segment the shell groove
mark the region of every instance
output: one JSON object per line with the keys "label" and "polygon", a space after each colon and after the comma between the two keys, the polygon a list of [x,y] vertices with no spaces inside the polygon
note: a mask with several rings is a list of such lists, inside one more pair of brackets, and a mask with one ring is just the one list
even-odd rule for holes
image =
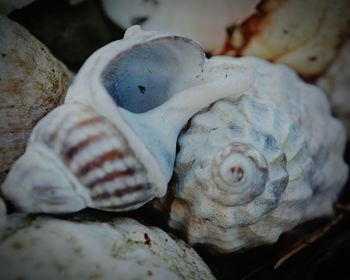
{"label": "shell groove", "polygon": [[[56,168],[65,170],[61,175],[71,179],[71,184],[77,194],[83,197],[87,206],[112,210],[125,210],[146,202],[152,198],[152,188],[146,172],[131,149],[120,131],[106,119],[87,106],[76,104],[67,104],[57,108],[46,118],[42,120],[34,130],[30,140],[29,150],[48,150],[57,161]],[[47,199],[58,200],[50,192],[54,187],[49,178],[42,180],[37,184],[33,184],[33,193],[47,195]],[[4,188],[4,192],[10,197],[16,197],[16,187]],[[46,172],[38,169],[34,172]]]}
{"label": "shell groove", "polygon": [[323,95],[315,88],[302,83],[291,70],[284,66],[270,64],[255,58],[243,58],[239,60],[254,67],[256,74],[255,87],[238,99],[228,98],[213,104],[207,109],[192,118],[187,129],[183,131],[179,138],[179,152],[176,160],[175,169],[176,179],[172,187],[169,225],[183,232],[191,244],[202,243],[219,252],[230,252],[276,241],[281,233],[308,219],[332,213],[332,204],[347,177],[347,168],[342,158],[345,141],[344,130],[339,123],[329,115],[328,105]]}

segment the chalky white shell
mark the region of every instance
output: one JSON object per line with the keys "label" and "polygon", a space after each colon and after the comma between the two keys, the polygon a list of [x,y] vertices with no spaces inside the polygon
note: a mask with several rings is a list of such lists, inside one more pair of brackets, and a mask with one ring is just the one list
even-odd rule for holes
{"label": "chalky white shell", "polygon": [[40,121],[31,135],[26,152],[13,166],[2,187],[5,196],[21,210],[31,212],[65,213],[77,211],[87,207],[118,211],[123,211],[138,208],[155,197],[160,197],[164,195],[173,171],[176,149],[176,141],[181,129],[193,115],[213,102],[224,97],[233,95],[238,96],[252,85],[253,78],[249,68],[238,64],[212,62],[204,57],[203,51],[197,43],[189,39],[156,32],[145,32],[137,26],[128,29],[123,40],[113,42],[97,51],[87,60],[77,75],[67,94],[64,105],[57,108]]}
{"label": "chalky white shell", "polygon": [[15,216],[11,216],[6,230],[1,234],[0,251],[0,267],[2,279],[73,279],[145,279],[214,279],[209,269],[196,252],[180,240],[175,240],[158,228],[145,226],[133,219],[115,219],[107,223],[82,221],[78,222],[62,220],[45,217],[39,217],[35,218],[25,217],[21,219]]}
{"label": "chalky white shell", "polygon": [[218,252],[230,252],[269,243],[275,242],[281,234],[299,223],[315,217],[333,214],[332,204],[347,179],[348,169],[342,158],[345,144],[345,131],[339,121],[331,117],[329,106],[325,96],[319,89],[300,80],[294,72],[285,66],[272,64],[256,58],[234,58],[214,57],[213,60],[236,60],[255,69],[255,85],[239,98],[228,98],[218,101],[202,112],[194,116],[179,138],[179,152],[176,159],[175,172],[172,188],[173,196],[170,208],[169,226],[184,232],[190,244],[205,244]]}
{"label": "chalky white shell", "polygon": [[9,170],[14,161],[24,152],[26,144],[32,129],[39,120],[50,111],[62,103],[69,85],[72,79],[72,75],[65,66],[54,57],[46,47],[29,33],[26,29],[2,15],[0,15],[0,36],[1,40],[0,47],[0,101],[1,105],[0,112],[0,183],[5,176],[5,172]]}

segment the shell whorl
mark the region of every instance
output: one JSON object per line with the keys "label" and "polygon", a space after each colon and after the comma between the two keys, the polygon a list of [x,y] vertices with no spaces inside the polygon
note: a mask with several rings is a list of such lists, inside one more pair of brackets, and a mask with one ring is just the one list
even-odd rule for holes
{"label": "shell whorl", "polygon": [[[208,243],[220,251],[231,251],[256,244],[275,241],[281,232],[295,224],[301,219],[299,211],[293,216],[274,211],[283,203],[288,203],[289,207],[298,207],[310,198],[312,193],[307,179],[312,171],[312,159],[307,155],[304,137],[292,122],[273,104],[266,100],[246,95],[236,100],[228,99],[216,102],[207,110],[197,115],[192,119],[188,130],[183,132],[179,139],[180,149],[176,163],[175,172],[179,179],[174,188],[175,196],[170,215],[170,226],[187,232],[187,237],[191,243]],[[273,229],[266,231],[274,213],[277,217],[273,222]],[[288,191],[288,200],[283,198]]]}
{"label": "shell whorl", "polygon": [[[83,197],[87,206],[97,208],[116,211],[122,211],[138,207],[153,198],[152,185],[144,168],[128,145],[126,139],[112,123],[89,107],[77,104],[66,104],[57,108],[41,121],[32,134],[27,150],[48,151],[55,160],[57,166],[55,168],[64,172],[64,177],[71,181],[71,184],[78,195]],[[33,182],[32,188],[36,194],[50,188],[50,183],[45,181],[38,182]],[[9,192],[21,191],[21,189],[14,190],[12,185],[6,188],[6,183],[4,189],[5,194]],[[66,207],[62,212],[68,212],[73,210]],[[28,162],[32,159],[28,158]],[[40,171],[36,170],[36,174]]]}

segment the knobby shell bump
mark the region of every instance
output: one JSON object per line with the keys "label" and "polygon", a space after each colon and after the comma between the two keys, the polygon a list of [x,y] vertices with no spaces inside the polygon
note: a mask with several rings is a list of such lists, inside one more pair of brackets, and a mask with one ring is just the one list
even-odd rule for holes
{"label": "knobby shell bump", "polygon": [[65,213],[77,211],[87,207],[118,211],[130,210],[141,206],[155,197],[160,197],[164,195],[173,172],[177,139],[181,129],[194,114],[219,99],[229,96],[240,96],[253,84],[253,77],[250,69],[243,65],[224,61],[219,63],[206,59],[202,50],[198,44],[190,39],[162,33],[142,31],[137,25],[127,30],[124,39],[113,42],[95,52],[83,65],[69,89],[64,103],[41,120],[32,132],[25,154],[14,164],[2,187],[5,197],[21,210],[31,212]]}
{"label": "knobby shell bump", "polygon": [[171,279],[215,279],[205,263],[193,249],[186,245],[183,241],[174,239],[159,228],[146,226],[132,219],[122,218],[103,222],[75,220],[63,220],[47,217],[21,217],[17,215],[9,215],[9,222],[6,228],[0,235],[0,266],[2,279],[97,279]]}
{"label": "knobby shell bump", "polygon": [[211,60],[226,61],[236,61],[255,69],[255,84],[243,96],[224,99],[215,103],[192,118],[179,137],[179,152],[175,162],[174,178],[167,198],[157,202],[155,207],[169,209],[169,225],[173,228],[182,231],[191,244],[204,244],[218,252],[230,252],[275,242],[282,232],[289,230],[299,223],[316,217],[333,214],[332,205],[348,176],[348,169],[342,158],[345,146],[345,131],[340,122],[331,116],[329,105],[324,94],[317,87],[306,84],[289,67],[277,65],[252,57],[238,59],[226,57],[215,57]]}
{"label": "knobby shell bump", "polygon": [[56,59],[44,45],[35,38],[23,27],[0,14],[0,36],[1,40],[0,47],[0,100],[1,104],[0,113],[0,183],[2,182],[14,161],[25,151],[25,147],[32,129],[40,119],[53,109],[63,102],[68,87],[72,80],[72,74],[61,62]]}

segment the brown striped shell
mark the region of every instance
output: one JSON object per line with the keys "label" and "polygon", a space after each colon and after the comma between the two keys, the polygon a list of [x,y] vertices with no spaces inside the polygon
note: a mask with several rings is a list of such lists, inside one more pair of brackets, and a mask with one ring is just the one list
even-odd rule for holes
{"label": "brown striped shell", "polygon": [[[26,181],[22,173],[15,173],[19,180],[8,188],[4,185],[5,195],[23,210],[36,212],[47,211],[38,201],[44,197],[45,201],[49,203],[51,211],[56,212],[67,211],[66,205],[71,203],[67,196],[62,193],[60,201],[66,201],[63,206],[59,203],[57,195],[53,190],[59,184],[64,190],[66,182],[64,178],[71,178],[70,185],[78,197],[82,198],[86,206],[113,210],[133,208],[145,203],[151,196],[152,189],[147,173],[129,146],[126,140],[119,130],[106,119],[87,106],[76,104],[67,104],[56,109],[39,123],[31,136],[27,153],[19,162],[23,162],[34,155],[47,152],[56,159],[52,167],[58,170],[64,168],[65,172],[54,177],[41,175],[39,185],[33,185],[33,189],[27,189],[28,195],[33,194],[38,197],[32,200],[23,195],[23,200],[18,200],[18,194],[21,189],[26,189]],[[51,170],[38,168],[30,171],[31,172],[56,172],[50,169]],[[8,180],[17,180],[9,176]],[[56,201],[57,208],[53,207]]]}

